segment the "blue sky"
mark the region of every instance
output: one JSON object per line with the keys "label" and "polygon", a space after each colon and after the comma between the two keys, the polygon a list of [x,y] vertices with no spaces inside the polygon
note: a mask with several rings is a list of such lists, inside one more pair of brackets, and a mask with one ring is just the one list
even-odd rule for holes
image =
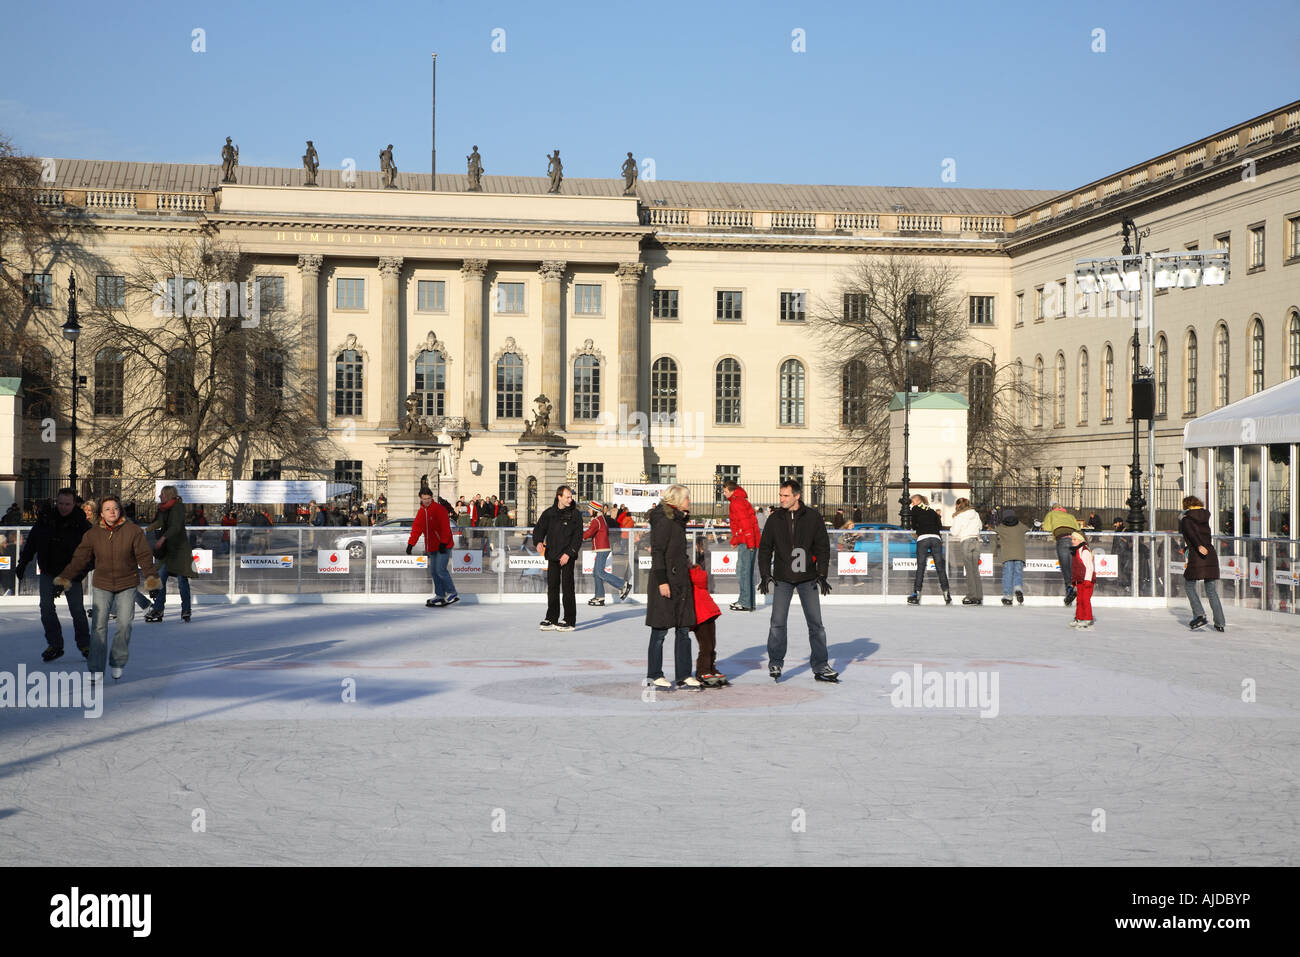
{"label": "blue sky", "polygon": [[[462,173],[471,144],[478,144],[488,174],[545,175],[547,152],[559,146],[568,176],[616,176],[626,151],[654,160],[657,179],[1069,189],[1300,98],[1300,0],[1264,0],[1222,9],[1137,3],[792,3],[445,2],[362,4],[352,2],[76,3],[11,6],[0,94],[0,129],[28,154],[73,158],[216,163],[226,134],[235,137],[244,165],[298,166],[306,138],[313,139],[325,167],[353,156],[361,169],[376,169],[378,150],[391,141],[400,170],[429,169],[430,52],[437,51],[439,170]],[[193,30],[205,30],[206,53],[193,52]],[[955,183],[940,180],[945,159],[955,160]],[[806,52],[792,50],[794,30],[804,30]],[[1093,52],[1095,29],[1105,30],[1105,52]]]}

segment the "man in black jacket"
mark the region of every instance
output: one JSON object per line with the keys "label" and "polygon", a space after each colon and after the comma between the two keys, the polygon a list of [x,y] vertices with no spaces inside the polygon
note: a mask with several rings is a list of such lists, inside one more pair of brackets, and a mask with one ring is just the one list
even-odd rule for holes
{"label": "man in black jacket", "polygon": [[792,596],[797,590],[809,632],[811,669],[817,680],[838,681],[838,673],[829,666],[825,630],[821,618],[819,594],[829,594],[831,587],[827,580],[830,558],[829,540],[823,517],[817,510],[803,505],[801,498],[801,485],[797,480],[788,479],[781,485],[779,497],[781,508],[765,522],[759,548],[758,569],[761,578],[758,591],[766,595],[772,580],[776,581],[768,639],[769,674],[775,681],[781,677],[787,645],[787,617]]}
{"label": "man in black jacket", "polygon": [[941,523],[939,514],[930,507],[923,496],[915,493],[911,498],[910,523],[916,536],[916,564],[913,593],[907,597],[908,604],[920,604],[920,593],[923,585],[927,559],[933,556],[945,603],[952,604],[941,535]]}
{"label": "man in black jacket", "polygon": [[[17,577],[21,580],[33,556],[40,566],[39,587],[41,618],[48,646],[41,656],[47,662],[63,656],[64,640],[55,604],[54,579],[70,562],[84,534],[91,526],[82,509],[76,506],[74,489],[64,488],[59,491],[53,507],[44,510],[26,538],[16,566]],[[88,655],[90,639],[87,617],[84,609],[82,579],[70,582],[64,593],[73,624],[75,642],[84,657]]]}
{"label": "man in black jacket", "polygon": [[[542,631],[573,631],[576,623],[576,607],[574,570],[582,545],[583,522],[570,487],[562,484],[557,490],[553,505],[542,513],[533,531],[533,541],[547,562],[548,607],[546,616],[540,624]],[[564,619],[560,621],[561,591],[563,595]]]}

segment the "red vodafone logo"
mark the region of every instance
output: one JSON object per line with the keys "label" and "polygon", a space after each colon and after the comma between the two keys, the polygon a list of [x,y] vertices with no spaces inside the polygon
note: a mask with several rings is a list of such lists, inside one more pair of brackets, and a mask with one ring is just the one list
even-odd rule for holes
{"label": "red vodafone logo", "polygon": [[855,565],[856,563],[856,557],[852,555],[849,559],[849,564],[851,565]]}
{"label": "red vodafone logo", "polygon": [[723,560],[722,561],[724,565],[729,564],[730,560],[730,556],[728,554],[727,556],[723,556]]}
{"label": "red vodafone logo", "polygon": [[338,561],[338,556],[336,553],[332,553],[329,557],[329,562],[333,563]]}
{"label": "red vodafone logo", "polygon": [[197,553],[193,553],[192,556],[192,561],[197,562],[199,561],[199,556]]}
{"label": "red vodafone logo", "polygon": [[463,562],[468,563],[472,560],[472,556],[468,554],[463,555]]}

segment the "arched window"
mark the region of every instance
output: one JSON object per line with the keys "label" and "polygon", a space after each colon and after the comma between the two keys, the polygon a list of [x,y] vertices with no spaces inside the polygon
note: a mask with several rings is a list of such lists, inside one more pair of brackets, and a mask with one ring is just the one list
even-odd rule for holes
{"label": "arched window", "polygon": [[573,396],[574,420],[587,420],[598,419],[600,412],[600,360],[593,355],[585,354],[577,357],[574,363]]}
{"label": "arched window", "polygon": [[446,397],[446,361],[443,354],[436,350],[423,350],[417,355],[414,368],[414,389],[419,397],[419,413],[428,416],[444,416]]}
{"label": "arched window", "polygon": [[1107,423],[1113,421],[1114,409],[1114,359],[1112,346],[1108,345],[1104,349],[1103,362],[1103,389],[1102,422]]}
{"label": "arched window", "polygon": [[1044,424],[1044,364],[1041,356],[1037,356],[1035,362],[1034,385],[1034,426],[1041,429]]}
{"label": "arched window", "polygon": [[854,358],[843,365],[841,375],[842,398],[841,425],[847,427],[861,426],[866,424],[868,403],[867,388],[868,369],[865,363]]}
{"label": "arched window", "polygon": [[256,356],[254,363],[254,392],[255,402],[259,412],[265,412],[279,409],[283,401],[284,369],[284,359],[282,354],[275,350],[266,350]]}
{"label": "arched window", "polygon": [[1078,364],[1078,405],[1079,409],[1078,418],[1080,424],[1086,424],[1088,420],[1089,402],[1089,356],[1086,348],[1082,348],[1079,353]]}
{"label": "arched window", "polygon": [[94,365],[93,410],[95,415],[118,416],[123,415],[124,371],[124,353],[106,347],[96,354]]}
{"label": "arched window", "polygon": [[524,368],[522,359],[517,353],[509,352],[501,356],[496,363],[496,415],[501,419],[523,418],[524,384]]}
{"label": "arched window", "polygon": [[1300,376],[1300,312],[1293,311],[1290,316],[1288,336],[1288,378]]}
{"label": "arched window", "polygon": [[672,358],[664,356],[654,360],[651,371],[651,413],[653,422],[666,422],[678,412],[678,366]]}
{"label": "arched window", "polygon": [[336,356],[335,377],[335,415],[346,416],[363,416],[363,358],[357,350],[344,350]]}
{"label": "arched window", "polygon": [[165,406],[168,414],[178,416],[189,416],[194,408],[195,391],[194,386],[194,365],[191,353],[184,349],[177,349],[167,355],[165,367]]}
{"label": "arched window", "polygon": [[1162,418],[1167,416],[1168,412],[1168,345],[1165,337],[1162,333],[1157,339],[1155,376],[1156,380],[1156,416]]}
{"label": "arched window", "polygon": [[741,424],[741,402],[742,376],[740,364],[736,359],[728,357],[721,360],[715,365],[715,424]]}
{"label": "arched window", "polygon": [[805,385],[805,375],[803,363],[795,359],[789,359],[781,364],[779,376],[779,424],[784,425],[804,425]]}
{"label": "arched window", "polygon": [[1059,352],[1056,360],[1055,381],[1054,424],[1058,426],[1065,426],[1066,381],[1066,362],[1063,354]]}
{"label": "arched window", "polygon": [[1197,337],[1195,331],[1188,331],[1185,349],[1185,375],[1187,383],[1185,397],[1185,414],[1192,415],[1197,415],[1198,383],[1198,346]]}
{"label": "arched window", "polygon": [[23,393],[23,415],[30,418],[43,419],[53,416],[53,360],[48,350],[40,346],[33,346],[24,353],[21,365],[21,386]]}
{"label": "arched window", "polygon": [[992,422],[992,384],[993,374],[991,365],[984,362],[977,362],[970,370],[968,377],[968,399],[970,404],[969,423],[971,429],[987,428]]}
{"label": "arched window", "polygon": [[1228,330],[1225,323],[1219,323],[1216,339],[1217,384],[1216,395],[1217,408],[1228,404],[1230,391],[1229,338]]}
{"label": "arched window", "polygon": [[1264,330],[1262,320],[1257,317],[1252,324],[1251,333],[1251,394],[1264,390]]}

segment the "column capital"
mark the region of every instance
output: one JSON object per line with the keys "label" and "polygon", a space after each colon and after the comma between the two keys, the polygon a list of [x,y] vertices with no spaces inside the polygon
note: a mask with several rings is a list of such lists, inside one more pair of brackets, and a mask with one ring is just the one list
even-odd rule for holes
{"label": "column capital", "polygon": [[567,262],[563,261],[543,261],[539,269],[539,273],[543,281],[561,281],[567,266]]}
{"label": "column capital", "polygon": [[403,257],[380,257],[378,261],[378,266],[381,273],[386,277],[391,277],[396,278],[400,273],[403,262]]}
{"label": "column capital", "polygon": [[488,260],[480,259],[467,259],[462,261],[461,272],[462,278],[468,280],[482,280],[485,275],[488,264]]}
{"label": "column capital", "polygon": [[623,284],[632,285],[639,283],[645,272],[646,266],[644,263],[634,262],[622,263],[617,267],[616,275]]}
{"label": "column capital", "polygon": [[302,272],[315,274],[318,273],[322,267],[324,258],[322,255],[310,254],[302,254],[298,256],[297,268]]}

